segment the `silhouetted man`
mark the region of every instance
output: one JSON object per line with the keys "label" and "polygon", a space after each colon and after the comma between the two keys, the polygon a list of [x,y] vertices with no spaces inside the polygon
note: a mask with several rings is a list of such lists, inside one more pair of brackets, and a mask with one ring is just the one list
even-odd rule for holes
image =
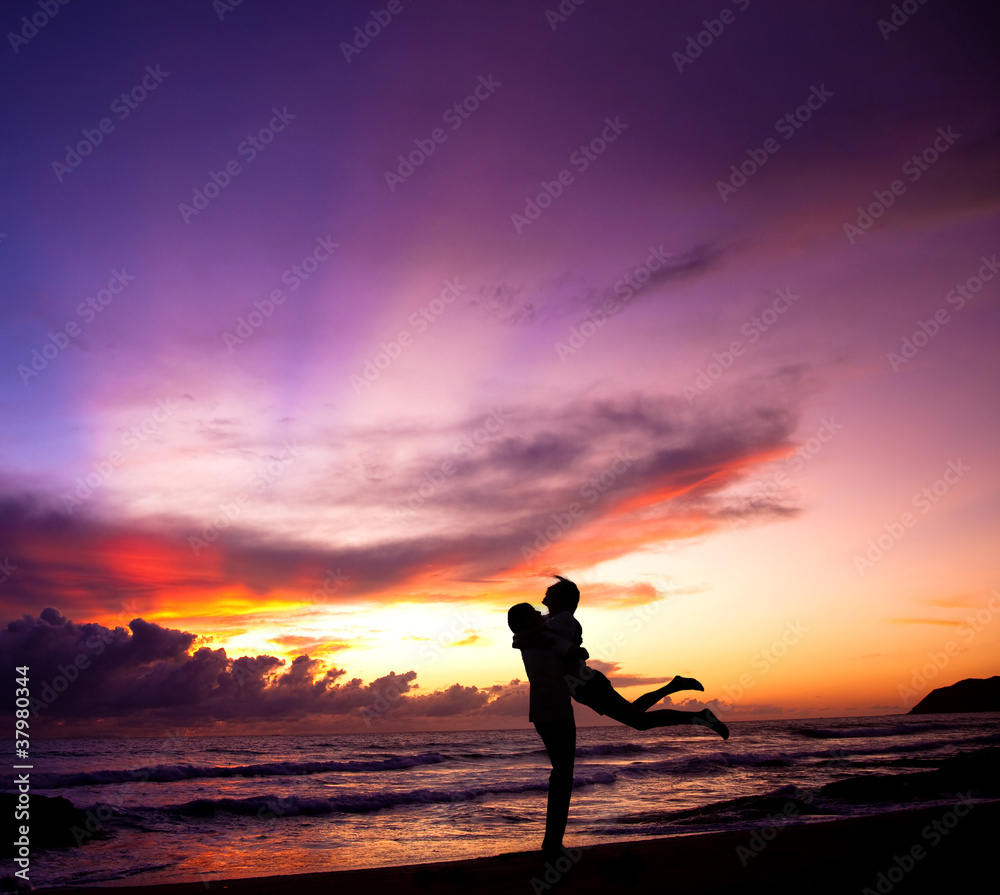
{"label": "silhouetted man", "polygon": [[[572,789],[576,739],[576,729],[569,686],[566,681],[564,661],[551,649],[540,646],[525,646],[520,649],[529,684],[529,718],[542,740],[552,767],[549,779],[545,833],[541,850],[548,855],[560,854],[567,821]],[[519,604],[508,611],[508,625],[515,634],[524,627],[525,621],[534,621],[525,611],[541,617],[530,604]]]}

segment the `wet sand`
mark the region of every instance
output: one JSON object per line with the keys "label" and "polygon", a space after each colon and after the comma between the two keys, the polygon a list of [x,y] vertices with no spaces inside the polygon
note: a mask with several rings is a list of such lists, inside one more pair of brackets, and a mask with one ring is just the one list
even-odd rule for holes
{"label": "wet sand", "polygon": [[148,886],[135,885],[49,889],[49,895],[93,893],[109,887],[117,895],[203,895],[209,893],[244,895],[359,893],[363,895],[428,895],[550,892],[561,893],[762,893],[788,892],[871,893],[933,893],[981,877],[994,878],[996,831],[1000,826],[1000,800],[967,804],[957,800],[950,806],[900,811],[868,817],[828,820],[753,831],[722,832],[613,843],[573,849],[555,866],[544,866],[539,852],[523,852],[452,862],[297,875]]}

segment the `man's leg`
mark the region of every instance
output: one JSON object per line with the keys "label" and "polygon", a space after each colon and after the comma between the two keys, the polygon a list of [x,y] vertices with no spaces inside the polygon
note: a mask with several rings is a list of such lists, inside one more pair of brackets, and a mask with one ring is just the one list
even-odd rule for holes
{"label": "man's leg", "polygon": [[568,817],[568,812],[572,790],[576,740],[575,721],[570,720],[542,723],[536,722],[535,726],[542,740],[552,766],[548,789],[545,835],[542,846],[543,851],[551,853],[560,851]]}

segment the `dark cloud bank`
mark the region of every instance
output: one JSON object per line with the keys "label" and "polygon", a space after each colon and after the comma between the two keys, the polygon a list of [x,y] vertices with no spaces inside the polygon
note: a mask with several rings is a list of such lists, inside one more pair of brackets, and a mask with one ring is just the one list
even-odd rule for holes
{"label": "dark cloud bank", "polygon": [[9,623],[0,634],[0,650],[7,679],[13,679],[16,667],[29,667],[33,732],[40,736],[116,734],[156,735],[171,727],[223,733],[241,732],[244,724],[258,732],[290,732],[383,729],[390,724],[407,727],[457,716],[492,716],[499,727],[506,718],[527,718],[526,687],[518,683],[486,689],[458,684],[434,693],[417,693],[416,671],[392,672],[365,684],[360,678],[346,679],[346,672],[300,654],[290,663],[273,656],[229,658],[224,649],[199,648],[189,654],[197,636],[134,618],[127,628],[111,629],[96,623],[76,624],[49,607],[36,618],[30,615]]}

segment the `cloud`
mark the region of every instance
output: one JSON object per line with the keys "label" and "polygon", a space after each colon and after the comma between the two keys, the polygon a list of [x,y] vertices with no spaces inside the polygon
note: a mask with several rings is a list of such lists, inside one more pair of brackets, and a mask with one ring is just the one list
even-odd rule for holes
{"label": "cloud", "polygon": [[327,730],[418,726],[439,719],[462,718],[463,723],[485,716],[500,716],[527,722],[527,684],[516,681],[486,688],[458,683],[430,693],[419,692],[415,671],[389,673],[366,683],[305,654],[288,661],[269,655],[228,658],[224,649],[193,648],[198,638],[194,634],[135,619],[126,627],[112,629],[96,623],[76,624],[51,607],[36,616],[27,615],[11,622],[0,634],[4,671],[11,679],[17,666],[29,665],[34,729],[46,735],[90,732],[126,733],[162,729],[166,724],[187,729],[232,730],[244,725],[299,729],[304,725]]}
{"label": "cloud", "polygon": [[476,307],[483,318],[500,322],[514,326],[524,325],[534,320],[539,312],[539,298],[527,295],[524,287],[514,286],[506,282],[482,286],[475,295],[469,300],[469,304]]}
{"label": "cloud", "polygon": [[721,246],[713,243],[702,243],[678,253],[661,244],[644,247],[640,253],[619,266],[618,272],[581,283],[565,282],[574,279],[570,272],[548,274],[546,280],[532,285],[517,285],[504,281],[483,285],[469,302],[484,318],[516,326],[561,316],[579,314],[581,310],[598,308],[610,300],[614,303],[616,314],[633,303],[655,296],[667,285],[683,282],[713,271],[725,253]]}
{"label": "cloud", "polygon": [[989,593],[985,591],[979,592],[969,592],[938,597],[924,601],[931,606],[948,609],[980,609],[987,605],[990,599]]}
{"label": "cloud", "polygon": [[[273,656],[228,658],[224,649],[200,648],[190,652],[197,635],[135,619],[125,628],[110,629],[97,623],[77,624],[50,607],[36,618],[28,615],[9,623],[0,636],[5,671],[12,677],[14,666],[29,665],[33,708],[37,714],[32,727],[52,732],[54,725],[74,727],[104,721],[125,730],[170,722],[185,727],[205,727],[228,721],[243,722],[356,717],[388,688],[404,695],[414,684],[415,672],[391,673],[366,684],[357,678],[344,681],[347,672],[301,654],[290,663]],[[445,692],[420,697],[429,714],[453,714],[482,703],[475,688],[456,685]]]}
{"label": "cloud", "polygon": [[[652,689],[658,688],[668,682],[669,678],[661,678],[621,674],[620,663],[604,661],[592,658],[587,660],[587,665],[607,676],[614,687],[618,689],[634,686],[642,686]],[[671,699],[667,698],[665,705],[670,703]]]}
{"label": "cloud", "polygon": [[616,314],[634,304],[652,297],[662,291],[663,287],[676,283],[681,283],[713,271],[726,254],[720,245],[712,244],[699,244],[680,254],[666,251],[666,246],[662,245],[649,247],[656,252],[643,252],[641,257],[637,257],[634,264],[621,271],[614,281],[600,287],[587,290],[574,302],[595,309],[610,301]]}
{"label": "cloud", "polygon": [[349,641],[330,641],[313,636],[293,635],[280,635],[268,638],[268,642],[287,648],[303,650],[311,650],[315,652],[329,653],[352,648],[355,644]]}
{"label": "cloud", "polygon": [[448,646],[453,647],[471,646],[482,639],[479,634],[472,633],[461,639],[449,643]]}
{"label": "cloud", "polygon": [[492,688],[492,697],[489,703],[483,707],[481,714],[485,717],[500,717],[518,719],[527,719],[529,710],[529,682],[514,679],[507,684]]}
{"label": "cloud", "polygon": [[489,701],[489,692],[474,686],[464,686],[457,683],[444,690],[428,694],[419,694],[408,697],[398,715],[417,715],[429,718],[473,714],[482,709]]}
{"label": "cloud", "polygon": [[[146,608],[168,593],[174,615],[186,602],[203,607],[207,595],[242,587],[249,600],[276,592],[301,594],[319,605],[369,598],[389,601],[425,591],[428,571],[448,568],[453,580],[501,580],[540,568],[583,568],[656,542],[702,535],[731,519],[792,511],[783,506],[749,507],[730,491],[756,468],[790,452],[797,421],[797,375],[785,371],[770,382],[757,381],[753,392],[723,391],[693,405],[679,397],[641,395],[581,401],[552,409],[526,404],[496,411],[503,424],[473,449],[455,454],[455,440],[484,422],[478,415],[425,434],[408,462],[398,464],[392,478],[349,484],[332,479],[317,481],[310,494],[322,494],[335,511],[349,516],[354,506],[381,506],[381,524],[326,536],[322,548],[312,533],[324,508],[314,506],[312,497],[269,505],[268,520],[278,513],[303,520],[301,531],[258,527],[249,516],[220,531],[209,544],[190,520],[157,514],[124,521],[84,507],[70,517],[48,508],[40,498],[7,497],[0,506],[0,534],[18,568],[3,589],[0,606],[9,613],[55,602],[71,606],[74,614],[107,616],[138,597]],[[628,594],[606,592],[609,604],[653,602],[658,594],[647,586]],[[430,488],[428,472],[447,468]],[[334,585],[323,587],[331,569],[339,570]],[[394,435],[383,430],[373,445]],[[462,599],[464,595],[444,593],[441,599]]]}
{"label": "cloud", "polygon": [[942,619],[903,617],[887,618],[885,623],[897,625],[918,625],[920,624],[927,625],[953,627],[960,625],[961,621]]}

